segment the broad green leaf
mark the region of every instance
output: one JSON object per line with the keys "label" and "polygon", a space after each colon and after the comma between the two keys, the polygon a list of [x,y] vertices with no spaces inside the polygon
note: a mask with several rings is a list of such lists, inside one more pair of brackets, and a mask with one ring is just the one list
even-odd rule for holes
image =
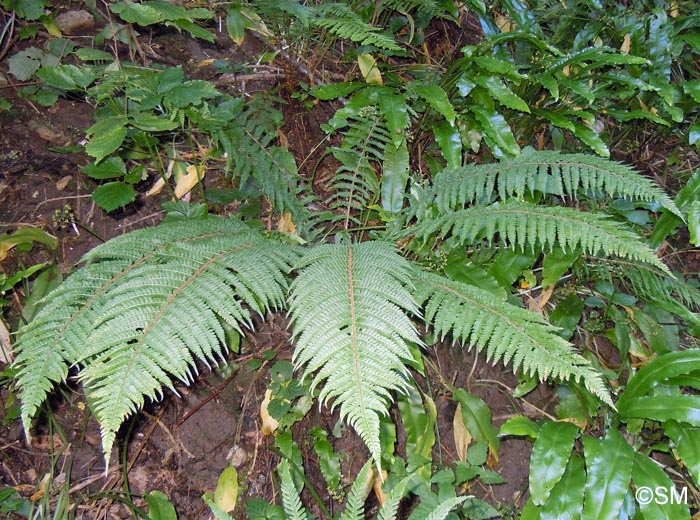
{"label": "broad green leaf", "polygon": [[[700,170],[696,170],[676,196],[674,201],[687,220],[689,210],[694,202],[700,201]],[[655,249],[659,247],[667,237],[683,224],[682,220],[676,216],[665,210],[659,219],[650,238],[650,246]],[[698,139],[700,139],[700,125],[698,125]],[[689,229],[691,225],[689,221]]]}
{"label": "broad green leaf", "polygon": [[462,418],[464,424],[471,435],[478,442],[487,442],[489,449],[489,461],[496,463],[498,459],[500,444],[497,431],[492,421],[492,416],[490,408],[479,398],[461,388],[455,388],[453,391],[453,398],[461,404]]}
{"label": "broad green leaf", "polygon": [[520,148],[517,143],[510,127],[504,117],[493,109],[477,105],[472,105],[469,108],[479,123],[485,135],[491,139],[505,154],[512,156],[517,156],[520,152]]}
{"label": "broad green leaf", "polygon": [[524,436],[535,441],[539,433],[541,426],[527,417],[520,415],[518,415],[509,419],[501,426],[498,434],[499,437],[510,436]]}
{"label": "broad green leaf", "polygon": [[529,480],[529,487],[532,498],[535,505],[541,505],[546,502],[552,490],[563,476],[570,458],[574,442],[579,433],[579,429],[575,424],[567,422],[555,422],[551,421],[543,424],[540,428],[531,454]]}
{"label": "broad green leaf", "polygon": [[[671,500],[670,494],[676,492],[676,487],[665,472],[651,459],[640,453],[635,453],[632,471],[632,476],[637,492],[637,504],[644,518],[649,520],[664,519],[682,520],[690,518],[690,512],[687,505],[678,500]],[[668,499],[667,503],[663,496],[659,492],[664,493]],[[645,495],[644,487],[651,494]]]}
{"label": "broad green leaf", "polygon": [[574,127],[573,134],[591,148],[594,152],[603,157],[610,157],[610,152],[608,147],[606,144],[594,130],[582,123],[578,122],[574,122]]}
{"label": "broad green leaf", "polygon": [[440,148],[441,153],[447,164],[447,168],[459,168],[462,164],[462,142],[459,129],[446,121],[438,121],[431,126],[437,143]]}
{"label": "broad green leaf", "polygon": [[151,113],[137,112],[131,116],[130,123],[137,128],[149,132],[159,132],[173,130],[179,127],[180,125],[177,121],[173,121],[163,117],[161,117]]}
{"label": "broad green leaf", "polygon": [[461,509],[461,510],[465,517],[471,520],[485,520],[499,517],[500,515],[499,511],[485,501],[472,497],[457,497],[465,501]]}
{"label": "broad green leaf", "polygon": [[245,21],[242,12],[242,7],[239,5],[230,5],[226,17],[226,25],[227,31],[232,40],[238,45],[242,45],[245,35]]}
{"label": "broad green leaf", "polygon": [[59,65],[51,67],[41,67],[37,72],[37,76],[48,85],[65,90],[70,90],[83,89],[89,85],[96,79],[97,75],[87,67],[79,68],[73,65]]}
{"label": "broad green leaf", "polygon": [[488,274],[493,277],[500,283],[502,287],[507,287],[513,284],[523,271],[531,267],[536,259],[535,255],[503,248],[498,254],[488,270]]}
{"label": "broad green leaf", "polygon": [[446,259],[444,266],[444,272],[450,279],[466,283],[480,288],[489,292],[501,300],[505,300],[508,294],[503,285],[493,276],[489,274],[482,268],[471,262],[470,255],[462,248],[451,252]]}
{"label": "broad green leaf", "polygon": [[162,492],[158,490],[154,490],[147,493],[144,497],[149,507],[148,516],[149,520],[177,520],[177,515],[174,506],[167,496]]}
{"label": "broad green leaf", "polygon": [[695,200],[690,206],[688,213],[687,219],[690,236],[690,242],[695,246],[700,248],[700,201]]}
{"label": "broad green leaf", "polygon": [[87,130],[87,135],[90,136],[90,141],[85,147],[86,152],[98,162],[118,149],[122,144],[127,134],[126,122],[124,117],[118,116],[101,119]]}
{"label": "broad green leaf", "polygon": [[328,440],[328,435],[326,431],[319,427],[315,427],[310,432],[313,437],[313,443],[314,451],[318,457],[321,472],[326,482],[328,489],[332,491],[337,489],[340,484],[342,478],[341,465],[340,459],[338,455],[333,449],[332,445]]}
{"label": "broad green leaf", "polygon": [[409,156],[406,142],[404,139],[398,148],[393,148],[389,145],[385,151],[384,156],[381,184],[381,190],[382,206],[384,210],[392,212],[397,212],[401,211],[404,201],[404,196],[409,174]]}
{"label": "broad green leaf", "polygon": [[634,458],[634,450],[615,428],[611,428],[601,441],[595,455],[591,458],[586,454],[587,477],[586,481],[584,506],[581,516],[581,520],[590,520],[613,519],[617,517],[623,505],[629,486]]}
{"label": "broad green leaf", "polygon": [[416,87],[416,92],[427,101],[430,106],[445,118],[450,125],[454,125],[456,114],[451,102],[442,87],[435,85],[420,85]]}
{"label": "broad green leaf", "polygon": [[16,246],[25,244],[31,246],[35,241],[46,245],[52,249],[57,249],[58,245],[58,239],[37,227],[28,226],[20,228],[15,231],[11,234],[0,234],[0,262],[4,259],[9,251]]}
{"label": "broad green leaf", "polygon": [[629,381],[626,389],[618,401],[618,406],[624,406],[626,401],[645,395],[656,384],[661,383],[667,379],[700,370],[700,349],[689,349],[687,350],[665,354],[654,359],[646,365],[641,368]]}
{"label": "broad green leaf", "polygon": [[692,427],[673,421],[669,421],[664,424],[665,433],[673,442],[676,451],[688,471],[691,475],[696,485],[700,485],[700,428]]}
{"label": "broad green leaf", "polygon": [[538,109],[533,111],[534,114],[545,119],[555,126],[561,128],[574,132],[575,130],[574,122],[565,115],[553,110],[543,109]]}
{"label": "broad green leaf", "polygon": [[102,180],[106,179],[123,177],[126,173],[126,166],[123,160],[120,157],[114,156],[106,159],[99,163],[95,161],[85,166],[81,167],[81,170],[93,179],[98,179]]}
{"label": "broad green leaf", "polygon": [[663,422],[670,420],[675,420],[687,423],[693,426],[700,426],[700,396],[694,395],[678,395],[674,396],[662,395],[657,396],[647,396],[634,398],[625,400],[622,405],[618,404],[618,409],[621,416],[625,418],[641,418],[654,420]]}
{"label": "broad green leaf", "polygon": [[407,394],[398,399],[398,407],[406,433],[406,452],[409,465],[418,468],[419,473],[427,478],[430,474],[430,463],[432,459],[432,450],[436,439],[435,434],[435,428],[437,413],[434,403],[431,398],[425,395],[425,407],[420,393],[409,385]]}
{"label": "broad green leaf", "polygon": [[310,89],[309,93],[321,100],[329,100],[344,97],[366,86],[364,83],[358,82],[342,82],[338,83],[333,83],[326,85],[319,85]]}
{"label": "broad green leaf", "polygon": [[117,14],[125,21],[129,23],[135,23],[142,26],[146,26],[164,21],[163,15],[155,8],[147,3],[123,2],[119,2],[110,6],[110,9]]}
{"label": "broad green leaf", "polygon": [[534,76],[542,85],[544,87],[548,90],[555,101],[559,101],[559,86],[557,81],[552,75],[548,74],[538,74]]}
{"label": "broad green leaf", "polygon": [[550,315],[550,320],[552,324],[562,329],[558,334],[565,339],[570,339],[573,335],[582,317],[584,306],[584,301],[576,293],[572,293],[558,303],[554,310]]}
{"label": "broad green leaf", "polygon": [[214,502],[223,510],[229,513],[235,509],[237,501],[239,488],[238,475],[236,468],[232,466],[228,466],[221,473],[217,482],[217,486],[214,493]]}
{"label": "broad green leaf", "polygon": [[179,28],[188,32],[193,37],[202,39],[211,43],[215,42],[215,35],[211,32],[192,21],[184,19],[173,20],[172,24]]}
{"label": "broad green leaf", "polygon": [[164,98],[165,102],[172,103],[175,107],[182,108],[192,105],[200,105],[203,99],[209,99],[214,98],[220,95],[212,83],[202,80],[190,80],[174,87],[168,91]]}
{"label": "broad green leaf", "polygon": [[378,99],[380,110],[385,119],[395,147],[398,149],[403,141],[405,144],[405,131],[409,123],[406,101],[403,95],[392,93],[390,89],[386,89],[390,92],[380,94]]}
{"label": "broad green leaf", "polygon": [[44,54],[42,50],[36,47],[30,47],[12,55],[8,60],[9,72],[19,81],[26,81],[30,79],[40,67],[42,64],[41,60]]}
{"label": "broad green leaf", "polygon": [[695,123],[691,125],[689,130],[688,137],[688,143],[697,147],[700,143],[700,124]]}
{"label": "broad green leaf", "polygon": [[530,110],[524,100],[517,95],[504,83],[500,77],[490,75],[488,76],[481,76],[476,79],[477,82],[486,88],[493,98],[500,102],[503,105],[514,110],[530,113]]}
{"label": "broad green leaf", "polygon": [[[3,273],[0,277],[0,295],[13,288],[20,281],[30,278],[32,275],[50,265],[48,261],[30,266],[29,268],[18,271],[8,278]],[[23,315],[24,317],[24,310]]]}
{"label": "broad green leaf", "polygon": [[97,49],[85,47],[77,50],[74,54],[83,61],[114,61],[114,55],[110,53]]}
{"label": "broad green leaf", "polygon": [[555,250],[546,254],[543,261],[542,285],[546,287],[557,283],[563,274],[569,270],[573,264],[580,256],[580,252],[569,253],[563,250]]}
{"label": "broad green leaf", "polygon": [[671,126],[669,122],[656,114],[647,110],[608,110],[608,114],[619,121],[625,122],[629,121],[642,119],[651,121],[664,126]]}
{"label": "broad green leaf", "polygon": [[125,206],[135,200],[137,194],[133,186],[122,182],[111,182],[95,188],[92,197],[96,204],[106,211],[109,212],[121,207]]}
{"label": "broad green leaf", "polygon": [[579,518],[583,508],[583,502],[586,476],[583,458],[577,454],[573,454],[569,460],[565,472],[561,478],[553,487],[548,499],[542,506],[540,510],[540,519],[545,520],[575,519]]}

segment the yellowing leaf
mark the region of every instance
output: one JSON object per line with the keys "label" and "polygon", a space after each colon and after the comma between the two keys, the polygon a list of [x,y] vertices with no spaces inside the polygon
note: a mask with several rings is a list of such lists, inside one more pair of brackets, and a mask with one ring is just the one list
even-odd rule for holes
{"label": "yellowing leaf", "polygon": [[458,403],[453,420],[453,425],[455,445],[458,457],[460,461],[466,461],[468,446],[472,442],[472,437],[462,419],[462,408],[461,403]]}
{"label": "yellowing leaf", "polygon": [[290,234],[288,235],[297,236],[297,229],[296,225],[293,220],[290,212],[286,211],[281,215],[277,225],[277,230],[281,233]]}
{"label": "yellowing leaf", "polygon": [[367,83],[373,85],[382,85],[383,83],[382,77],[377,65],[375,58],[369,54],[359,54],[357,60],[361,73]]}
{"label": "yellowing leaf", "polygon": [[388,497],[386,493],[383,491],[382,486],[388,475],[387,470],[382,469],[381,475],[376,468],[373,468],[372,476],[373,480],[373,489],[380,507],[383,506]]}
{"label": "yellowing leaf", "polygon": [[628,33],[624,36],[622,44],[620,48],[621,53],[625,54],[629,54],[631,47],[631,37],[630,33]]}
{"label": "yellowing leaf", "polygon": [[190,165],[186,167],[187,174],[178,179],[175,188],[175,198],[180,199],[185,195],[191,191],[194,186],[204,178],[206,171],[202,166],[198,167],[195,165]]}
{"label": "yellowing leaf", "polygon": [[146,193],[145,195],[147,196],[151,196],[159,194],[161,192],[165,185],[165,181],[163,177],[160,177],[154,184]]}
{"label": "yellowing leaf", "polygon": [[271,416],[268,411],[268,407],[271,399],[272,393],[270,389],[267,389],[265,395],[264,399],[261,405],[260,413],[262,422],[262,435],[268,435],[272,433],[277,429],[279,422]]}
{"label": "yellowing leaf", "polygon": [[672,0],[670,4],[670,16],[674,18],[679,16],[680,14],[680,8],[678,0]]}
{"label": "yellowing leaf", "polygon": [[216,489],[214,493],[214,503],[226,512],[230,513],[235,509],[236,505],[239,488],[238,479],[238,474],[236,468],[232,466],[228,466],[221,474],[218,480]]}

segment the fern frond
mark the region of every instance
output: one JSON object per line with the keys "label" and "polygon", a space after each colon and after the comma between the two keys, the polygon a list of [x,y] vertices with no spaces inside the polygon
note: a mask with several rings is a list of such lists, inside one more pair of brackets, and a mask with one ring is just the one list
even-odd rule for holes
{"label": "fern frond", "polygon": [[461,168],[445,170],[436,175],[432,188],[433,198],[440,212],[459,209],[476,202],[488,202],[497,196],[502,200],[514,197],[521,198],[527,194],[537,192],[576,199],[578,191],[601,193],[612,198],[623,198],[648,202],[655,201],[679,217],[683,218],[672,199],[649,179],[641,175],[628,166],[596,156],[583,154],[562,154],[552,151],[537,151],[498,163],[477,165],[472,164]]}
{"label": "fern frond", "polygon": [[285,276],[296,256],[289,246],[273,241],[235,220],[209,219],[202,221],[185,221],[142,230],[119,237],[91,251],[85,258],[89,264],[74,274],[50,296],[49,302],[30,325],[20,331],[17,363],[23,422],[27,431],[34,414],[57,378],[54,373],[32,374],[37,364],[44,364],[44,356],[55,358],[58,351],[64,364],[84,367],[79,374],[92,410],[101,426],[103,446],[107,462],[116,431],[125,419],[143,405],[145,397],[158,399],[164,386],[173,389],[173,378],[189,383],[196,359],[208,365],[222,355],[225,342],[224,322],[240,331],[242,326],[251,326],[249,308],[261,314],[267,309],[282,307],[288,287]]}
{"label": "fern frond", "polygon": [[416,235],[423,236],[439,233],[442,237],[451,234],[466,243],[474,243],[484,238],[490,242],[498,239],[508,246],[550,250],[556,247],[566,251],[573,251],[579,248],[591,255],[602,253],[647,263],[671,275],[667,266],[661,262],[654,252],[643,244],[639,236],[621,224],[599,214],[587,213],[572,208],[540,206],[530,203],[510,201],[486,206],[478,206],[445,214],[433,219],[427,219],[415,228]]}
{"label": "fern frond", "polygon": [[403,479],[392,489],[378,513],[377,520],[396,520],[399,504],[411,480],[410,476]]}
{"label": "fern frond", "polygon": [[291,473],[291,467],[288,459],[284,459],[280,462],[278,471],[281,479],[281,489],[283,509],[288,520],[308,520],[308,515],[301,502],[299,494],[296,489]]}
{"label": "fern frond", "polygon": [[386,414],[391,391],[405,389],[409,372],[404,362],[413,359],[407,342],[422,343],[405,311],[416,314],[418,309],[407,287],[412,282],[410,265],[387,243],[369,242],[354,245],[322,245],[310,250],[297,266],[299,273],[292,285],[290,310],[293,319],[296,349],[293,357],[298,368],[304,366],[306,376],[315,372],[312,387],[324,382],[320,395],[322,401],[334,400],[334,406],[339,404],[341,417],[348,420],[364,441],[378,466],[380,462],[380,414]]}
{"label": "fern frond", "polygon": [[375,106],[364,107],[356,116],[348,116],[346,132],[341,146],[331,148],[333,155],[341,164],[331,182],[332,193],[329,199],[331,208],[343,213],[345,228],[352,221],[359,224],[353,213],[365,211],[367,207],[377,201],[380,191],[379,180],[373,162],[379,164],[383,161],[384,151],[388,146],[392,146],[390,133],[382,116]]}
{"label": "fern frond", "polygon": [[383,10],[394,10],[402,13],[415,12],[426,19],[431,19],[435,17],[445,18],[451,16],[441,4],[435,0],[384,0],[382,3]]}
{"label": "fern frond", "polygon": [[435,507],[428,515],[424,520],[444,520],[453,508],[465,501],[468,498],[463,496],[461,497],[455,497],[449,498],[444,500]]}
{"label": "fern frond", "polygon": [[373,484],[371,461],[367,461],[363,466],[352,485],[347,499],[345,508],[342,513],[339,520],[365,520],[364,509],[365,502]]}
{"label": "fern frond", "polygon": [[401,51],[400,47],[393,38],[382,33],[382,30],[367,23],[345,3],[327,3],[317,8],[317,17],[311,19],[311,24],[320,27],[327,29],[330,33],[339,38],[351,40],[360,44],[373,46],[379,49],[394,51]]}
{"label": "fern frond", "polygon": [[485,351],[488,359],[495,363],[501,360],[505,363],[512,363],[515,370],[519,368],[531,375],[537,374],[542,381],[550,377],[566,380],[572,378],[576,381],[582,380],[587,388],[602,400],[612,406],[612,400],[599,373],[567,342],[556,334],[556,328],[550,325],[541,316],[498,299],[490,293],[473,286],[432,274],[422,272],[418,278],[416,300],[425,308],[425,320],[442,338],[449,334],[456,340]]}

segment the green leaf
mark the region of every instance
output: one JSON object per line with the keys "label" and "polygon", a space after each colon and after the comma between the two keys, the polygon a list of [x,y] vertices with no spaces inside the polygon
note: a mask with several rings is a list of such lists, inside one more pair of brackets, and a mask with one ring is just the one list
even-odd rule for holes
{"label": "green leaf", "polygon": [[583,458],[577,454],[573,454],[569,460],[565,471],[560,480],[556,483],[552,489],[548,499],[542,506],[540,510],[540,520],[574,519],[579,518],[583,508],[583,504],[586,476]]}
{"label": "green leaf", "polygon": [[37,76],[48,85],[65,90],[71,90],[84,89],[96,79],[97,75],[87,67],[79,68],[73,65],[58,65],[50,67],[41,67],[37,72]]}
{"label": "green leaf", "polygon": [[538,109],[533,111],[535,115],[539,116],[545,119],[555,126],[561,128],[571,131],[575,131],[575,127],[573,121],[566,116],[570,114],[565,115],[554,110],[542,109]]}
{"label": "green leaf", "polygon": [[465,500],[461,510],[469,520],[485,520],[500,517],[499,511],[489,504],[479,499],[472,497],[457,497]]}
{"label": "green leaf", "polygon": [[162,22],[164,18],[163,14],[157,9],[149,4],[149,2],[139,3],[131,2],[127,3],[123,2],[119,2],[110,6],[110,9],[117,14],[125,21],[129,23],[135,23],[142,26],[146,26],[157,23]]}
{"label": "green leaf", "polygon": [[[690,519],[690,512],[687,505],[678,500],[671,500],[671,495],[667,495],[669,499],[667,503],[657,492],[672,493],[676,491],[675,485],[664,471],[655,461],[640,453],[635,453],[632,471],[632,476],[637,492],[637,503],[641,513],[645,519],[666,519],[681,520]],[[644,487],[652,493],[647,496],[638,494]]]}
{"label": "green leaf", "polygon": [[242,13],[242,6],[233,4],[229,6],[226,18],[226,25],[227,31],[232,40],[239,46],[243,43],[245,36],[245,20]]}
{"label": "green leaf", "polygon": [[149,520],[177,520],[177,515],[174,506],[167,496],[162,491],[157,490],[147,492],[144,497],[149,507],[148,516]]}
{"label": "green leaf", "polygon": [[14,54],[8,59],[9,71],[18,81],[26,81],[30,79],[41,66],[41,62],[44,52],[40,49],[36,47],[30,47]]}
{"label": "green leaf", "polygon": [[690,235],[690,242],[695,246],[700,248],[700,201],[695,200],[690,206],[687,217],[688,227]]}
{"label": "green leaf", "polygon": [[476,119],[480,124],[483,131],[505,155],[514,156],[520,154],[520,148],[517,143],[509,125],[503,116],[492,108],[472,104],[469,108],[474,115]]}
{"label": "green leaf", "polygon": [[416,92],[427,101],[430,106],[444,117],[450,125],[454,125],[456,114],[451,102],[442,87],[435,85],[418,85],[416,88]]}
{"label": "green leaf", "polygon": [[121,207],[125,206],[135,200],[137,194],[133,186],[122,182],[110,182],[96,188],[93,193],[92,197],[96,204],[106,211],[109,212]]}
{"label": "green leaf", "polygon": [[231,466],[227,466],[219,476],[214,494],[214,502],[224,511],[228,513],[233,512],[236,506],[239,490],[238,473],[235,467]]}
{"label": "green leaf", "polygon": [[4,259],[9,251],[13,248],[20,245],[27,245],[31,246],[35,241],[46,245],[52,249],[57,249],[58,245],[58,239],[39,228],[31,226],[27,226],[18,229],[10,234],[0,234],[0,262]]}
{"label": "green leaf", "polygon": [[430,463],[432,459],[432,451],[436,440],[435,429],[437,414],[434,403],[429,397],[425,396],[425,407],[419,392],[410,386],[407,394],[398,398],[398,407],[403,425],[406,430],[406,450],[409,466],[419,469],[419,473],[426,477],[430,476]]}
{"label": "green leaf", "polygon": [[498,461],[498,454],[500,447],[500,442],[497,431],[492,421],[492,416],[490,408],[479,398],[461,388],[455,388],[453,391],[453,398],[461,404],[461,413],[463,422],[469,432],[477,442],[485,442],[488,444],[491,460]]}
{"label": "green leaf", "polygon": [[448,168],[459,168],[462,164],[462,140],[459,130],[456,126],[452,125],[446,121],[441,121],[433,124],[432,129],[437,143],[440,148],[442,155],[446,162]]}
{"label": "green leaf", "polygon": [[481,267],[476,265],[471,261],[469,253],[463,249],[458,249],[450,252],[444,264],[444,269],[445,275],[451,279],[475,286],[484,290],[490,293],[498,299],[505,301],[508,295],[508,293],[502,284],[493,276],[489,274]]}
{"label": "green leaf", "polygon": [[527,113],[531,112],[525,101],[513,92],[503,81],[500,77],[490,75],[488,76],[478,76],[475,81],[485,87],[494,99],[495,99],[503,105],[511,109]]}
{"label": "green leaf", "polygon": [[203,99],[210,99],[219,96],[220,94],[213,84],[208,81],[202,80],[191,80],[175,86],[167,92],[164,97],[164,101],[171,104],[176,107],[183,108],[193,105],[200,105]]}
{"label": "green leaf", "polygon": [[576,252],[568,252],[560,250],[555,250],[545,255],[543,262],[542,285],[546,287],[556,284],[564,273],[568,271],[576,260],[580,257],[580,253]]}
{"label": "green leaf", "polygon": [[213,43],[216,39],[214,34],[208,30],[198,25],[192,21],[183,19],[173,20],[172,24],[181,29],[186,31],[193,37],[202,39],[211,43]]}
{"label": "green leaf", "polygon": [[135,127],[148,132],[159,132],[173,130],[180,126],[179,122],[175,121],[150,113],[140,112],[135,112],[130,118],[129,122]]}
{"label": "green leaf", "polygon": [[326,482],[328,489],[332,491],[337,489],[340,484],[342,478],[341,465],[340,459],[338,455],[333,449],[332,445],[328,440],[328,433],[320,427],[316,427],[309,431],[313,437],[313,445],[314,451],[318,457],[321,472]]}
{"label": "green leaf", "polygon": [[696,349],[690,349],[682,351],[668,353],[654,359],[639,370],[629,381],[626,389],[618,401],[618,406],[625,406],[626,401],[643,396],[652,389],[655,384],[663,383],[667,379],[684,374],[689,374],[700,369],[700,350]]}
{"label": "green leaf", "polygon": [[309,93],[319,99],[324,101],[344,97],[362,88],[366,88],[366,84],[361,82],[340,82],[338,83],[333,83],[326,85],[319,85],[310,89]]}
{"label": "green leaf", "polygon": [[575,293],[569,295],[564,299],[558,303],[554,310],[550,315],[550,320],[553,326],[561,328],[559,335],[565,339],[570,339],[573,335],[582,317],[585,305],[583,300]]}
{"label": "green leaf", "polygon": [[126,121],[124,117],[118,116],[102,119],[89,128],[86,133],[90,136],[90,141],[85,147],[86,152],[98,162],[118,149],[122,145],[127,134]]}
{"label": "green leaf", "polygon": [[574,127],[573,134],[591,148],[594,152],[603,157],[610,157],[610,152],[607,145],[593,129],[582,123],[578,122],[574,122]]}
{"label": "green leaf", "polygon": [[529,418],[522,415],[518,415],[511,418],[501,425],[498,435],[501,437],[508,436],[527,437],[532,440],[536,439],[539,433],[541,426],[533,421]]}
{"label": "green leaf", "polygon": [[508,287],[514,283],[524,270],[533,266],[537,256],[529,252],[524,252],[508,249],[504,249],[498,252],[494,260],[488,270],[488,275],[493,276],[502,287]]}
{"label": "green leaf", "polygon": [[581,520],[596,520],[617,518],[628,491],[634,459],[634,450],[615,428],[611,428],[601,441],[598,448],[591,459],[586,453],[587,476],[585,488],[584,507],[581,516]]}
{"label": "green leaf", "polygon": [[673,442],[674,448],[688,471],[691,475],[696,485],[700,484],[700,428],[691,427],[674,421],[667,421],[664,425],[665,433]]}
{"label": "green leaf", "polygon": [[406,142],[404,139],[398,148],[393,148],[389,145],[385,151],[384,155],[383,168],[381,182],[382,206],[384,210],[392,212],[400,212],[403,206],[406,186],[409,175],[409,156]]}
{"label": "green leaf", "polygon": [[644,418],[664,422],[670,420],[675,420],[687,423],[693,426],[700,426],[700,396],[692,395],[684,395],[676,396],[660,395],[658,396],[648,396],[626,399],[618,408],[620,415],[625,418]]}
{"label": "green leaf", "polygon": [[388,92],[380,94],[378,99],[380,111],[385,119],[395,147],[399,148],[403,142],[405,147],[405,131],[409,123],[409,119],[405,97],[401,94],[393,93],[393,89],[387,89]]}
{"label": "green leaf", "polygon": [[123,177],[126,173],[126,166],[123,160],[120,157],[114,156],[108,158],[101,162],[95,161],[85,166],[81,167],[81,170],[93,179],[98,179],[102,180],[106,179]]}
{"label": "green leaf", "polygon": [[541,505],[546,502],[552,490],[565,473],[571,454],[574,442],[579,433],[579,429],[575,424],[567,422],[554,422],[550,421],[544,423],[540,428],[532,452],[530,462],[529,487],[532,498],[535,505]]}
{"label": "green leaf", "polygon": [[84,47],[76,50],[74,54],[82,61],[114,61],[114,58],[113,54],[97,49]]}

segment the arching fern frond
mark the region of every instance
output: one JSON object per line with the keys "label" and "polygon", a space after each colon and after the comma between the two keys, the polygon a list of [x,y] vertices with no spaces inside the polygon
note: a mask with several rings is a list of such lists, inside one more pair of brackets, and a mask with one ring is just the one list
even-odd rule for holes
{"label": "arching fern frond", "polygon": [[484,239],[490,242],[498,240],[509,246],[549,249],[556,247],[566,251],[573,251],[578,248],[591,255],[602,253],[647,263],[656,267],[670,275],[670,271],[658,258],[653,251],[641,243],[640,237],[622,225],[603,215],[582,212],[572,208],[543,206],[522,202],[511,201],[487,206],[478,206],[453,212],[431,219],[426,219],[414,229],[416,234],[423,237],[436,233],[444,237],[450,233],[466,243],[475,243]]}
{"label": "arching fern frond", "polygon": [[[251,326],[249,308],[259,313],[283,306],[287,287],[285,276],[296,256],[289,246],[266,238],[238,221],[214,218],[201,221],[185,221],[137,231],[117,238],[91,251],[85,258],[87,265],[72,276],[50,296],[49,304],[43,308],[32,323],[20,331],[16,363],[25,430],[29,430],[31,419],[54,383],[66,377],[68,365],[80,365],[80,375],[91,409],[101,426],[103,446],[107,463],[117,429],[127,417],[143,405],[144,397],[158,398],[164,386],[173,389],[174,378],[189,383],[197,360],[208,364],[224,353],[226,332],[224,323],[240,331],[242,326]],[[37,365],[47,367],[36,374]]]}
{"label": "arching fern frond", "polygon": [[449,334],[456,340],[485,351],[488,359],[495,363],[501,360],[505,363],[512,363],[514,369],[520,368],[531,375],[537,374],[541,381],[551,377],[567,380],[572,377],[575,381],[582,380],[587,388],[602,400],[612,406],[611,397],[600,375],[571,345],[556,334],[556,328],[550,325],[539,315],[508,303],[479,288],[430,273],[421,273],[417,280],[416,299],[425,308],[425,320],[442,337]]}
{"label": "arching fern frond", "polygon": [[641,175],[628,166],[596,156],[583,154],[562,154],[552,151],[537,151],[498,163],[477,165],[473,164],[461,168],[445,170],[436,175],[432,188],[432,198],[441,212],[459,209],[476,202],[488,202],[496,197],[505,200],[512,197],[521,198],[527,194],[535,192],[571,198],[576,198],[579,191],[605,194],[609,198],[623,198],[642,201],[656,201],[671,212],[682,218],[681,214],[672,199],[649,179]]}
{"label": "arching fern frond", "polygon": [[353,245],[321,245],[309,251],[297,266],[299,273],[292,285],[290,311],[294,322],[295,350],[294,359],[297,367],[305,367],[305,376],[314,373],[312,385],[324,384],[319,397],[324,401],[334,398],[334,406],[339,404],[341,417],[346,418],[367,445],[376,464],[380,464],[381,451],[379,438],[380,414],[386,414],[391,391],[405,389],[409,372],[404,363],[412,358],[407,342],[422,343],[405,311],[416,314],[418,309],[407,287],[411,282],[411,267],[390,245],[380,242],[368,242]]}

